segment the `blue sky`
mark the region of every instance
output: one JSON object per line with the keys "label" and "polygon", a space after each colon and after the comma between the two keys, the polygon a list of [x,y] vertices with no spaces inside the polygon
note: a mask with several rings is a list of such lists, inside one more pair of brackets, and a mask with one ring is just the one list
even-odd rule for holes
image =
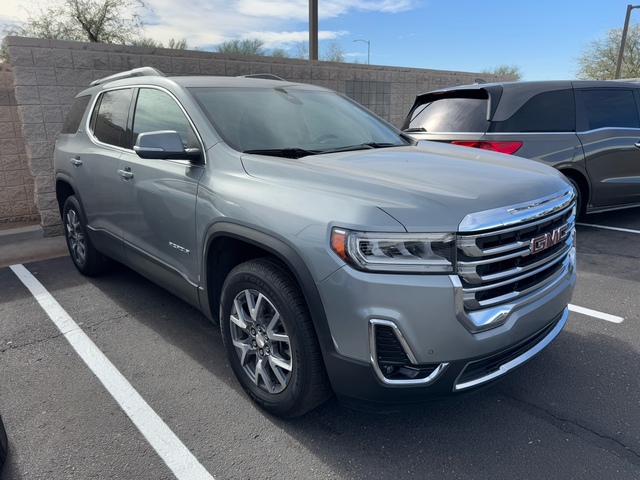
{"label": "blue sky", "polygon": [[[474,72],[504,64],[519,66],[526,80],[567,79],[574,78],[578,67],[576,59],[591,42],[603,36],[609,28],[622,28],[629,0],[483,0],[319,0],[320,53],[331,40],[340,42],[347,59],[367,63],[367,43],[352,41],[357,39],[370,41],[371,64]],[[170,38],[185,38],[190,46],[211,49],[223,41],[238,38],[262,38],[268,48],[295,48],[299,42],[308,40],[308,0],[145,0],[150,10],[143,11],[147,25],[146,35],[165,42]],[[0,24],[26,18],[25,11],[37,5],[36,0],[3,0],[0,9]],[[640,22],[640,9],[632,11],[631,22]]]}

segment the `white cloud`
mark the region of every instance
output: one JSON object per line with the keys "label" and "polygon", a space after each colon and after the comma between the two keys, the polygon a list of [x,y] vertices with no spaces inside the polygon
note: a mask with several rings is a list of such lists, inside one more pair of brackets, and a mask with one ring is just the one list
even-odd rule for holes
{"label": "white cloud", "polygon": [[[308,33],[306,28],[309,12],[308,0],[184,0],[180,2],[173,0],[146,0],[147,11],[142,11],[146,27],[143,34],[166,44],[169,39],[186,39],[190,47],[219,44],[228,40],[240,38],[262,38],[267,48],[285,48],[301,41],[308,41]],[[417,4],[418,0],[319,0],[319,19],[329,18],[361,12],[374,12],[393,13],[408,10]],[[40,3],[36,0],[2,0],[2,12],[0,16],[0,24],[26,19],[28,10],[35,11]],[[345,32],[320,31],[319,40],[334,39],[346,34]]]}

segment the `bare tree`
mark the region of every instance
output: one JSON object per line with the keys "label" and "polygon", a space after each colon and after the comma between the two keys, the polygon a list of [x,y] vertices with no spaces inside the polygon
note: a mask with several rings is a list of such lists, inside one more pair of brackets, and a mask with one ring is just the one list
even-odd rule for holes
{"label": "bare tree", "polygon": [[[603,80],[615,78],[618,57],[622,36],[622,28],[614,28],[607,31],[604,37],[593,41],[587,46],[577,60],[579,67],[575,75],[580,79]],[[621,68],[621,78],[635,78],[640,77],[640,24],[636,23],[629,26],[626,39]]]}
{"label": "bare tree", "polygon": [[130,44],[134,46],[148,47],[159,48],[165,48],[181,50],[185,50],[189,49],[186,39],[176,40],[172,38],[169,41],[167,46],[164,45],[162,41],[156,40],[149,37],[144,37],[131,41]]}
{"label": "bare tree", "polygon": [[321,60],[335,62],[345,62],[345,56],[344,49],[338,40],[331,40],[327,45],[321,57]]}
{"label": "bare tree", "polygon": [[144,27],[140,12],[147,5],[141,0],[53,0],[44,7],[40,6],[37,10],[27,11],[28,17],[27,22],[10,24],[4,28],[4,35],[15,35],[66,40],[85,41],[101,43],[117,43],[121,44],[130,43],[140,38],[140,33]]}
{"label": "bare tree", "polygon": [[516,81],[522,80],[523,74],[519,65],[500,65],[498,66],[485,69],[480,73],[496,75],[505,75],[514,77]]}
{"label": "bare tree", "polygon": [[246,55],[255,55],[262,56],[268,53],[264,47],[264,41],[258,38],[254,38],[252,39],[244,39],[240,40],[238,39],[226,41],[217,46],[217,51],[221,53],[226,53]]}

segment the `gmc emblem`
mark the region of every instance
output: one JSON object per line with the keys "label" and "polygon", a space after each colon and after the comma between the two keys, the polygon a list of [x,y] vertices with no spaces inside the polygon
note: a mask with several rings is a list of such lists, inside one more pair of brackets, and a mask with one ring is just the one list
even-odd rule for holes
{"label": "gmc emblem", "polygon": [[557,244],[563,240],[565,232],[569,227],[569,225],[564,225],[550,232],[531,239],[529,248],[531,253],[534,254],[540,252]]}

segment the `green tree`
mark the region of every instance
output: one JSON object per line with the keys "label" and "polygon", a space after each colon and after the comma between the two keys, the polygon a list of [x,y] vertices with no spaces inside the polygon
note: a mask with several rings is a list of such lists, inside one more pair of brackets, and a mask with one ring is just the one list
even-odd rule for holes
{"label": "green tree", "polygon": [[[603,38],[592,41],[583,51],[577,60],[579,67],[576,73],[577,78],[595,80],[614,79],[622,36],[622,28],[612,28],[606,32]],[[640,24],[634,23],[629,26],[627,34],[621,67],[621,78],[635,78],[640,77]]]}
{"label": "green tree", "polygon": [[264,47],[264,41],[258,38],[254,38],[252,39],[238,39],[226,41],[217,46],[217,51],[221,53],[225,53],[247,55],[256,55],[261,56],[266,55],[267,51]]}
{"label": "green tree", "polygon": [[514,77],[516,81],[522,80],[523,75],[520,66],[514,65],[498,65],[500,66],[493,67],[486,69],[482,70],[481,74],[482,73],[496,75],[506,75]]}

